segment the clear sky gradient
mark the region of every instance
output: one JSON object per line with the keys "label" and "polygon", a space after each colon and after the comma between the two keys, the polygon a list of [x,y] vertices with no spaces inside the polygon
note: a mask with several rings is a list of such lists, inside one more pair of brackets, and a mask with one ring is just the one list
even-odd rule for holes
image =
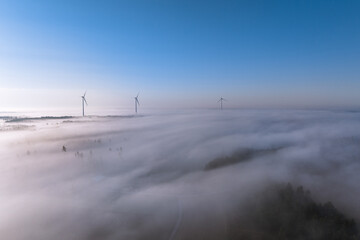
{"label": "clear sky gradient", "polygon": [[87,88],[89,106],[109,106],[132,107],[134,96],[140,91],[139,99],[143,107],[217,107],[216,101],[222,96],[228,99],[227,107],[360,107],[360,1],[293,1],[289,0],[279,1],[237,1],[137,0],[118,1],[66,0],[57,1],[23,0],[0,0],[0,108],[55,107],[77,107],[80,103],[80,97]]}

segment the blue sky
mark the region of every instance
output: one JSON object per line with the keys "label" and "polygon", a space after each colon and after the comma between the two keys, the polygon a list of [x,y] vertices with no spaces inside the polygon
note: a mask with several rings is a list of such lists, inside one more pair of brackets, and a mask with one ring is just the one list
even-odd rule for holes
{"label": "blue sky", "polygon": [[[360,107],[360,1],[354,1],[188,1],[149,1],[91,1],[67,0],[57,1],[23,0],[0,0],[0,107],[56,106],[61,107],[72,106],[75,99],[87,89],[94,105],[132,106],[132,97],[140,91],[145,107],[166,106],[187,107],[213,107],[220,96],[227,98],[229,107]],[[19,95],[27,98],[26,104],[19,100]],[[47,102],[50,91],[53,99]]]}

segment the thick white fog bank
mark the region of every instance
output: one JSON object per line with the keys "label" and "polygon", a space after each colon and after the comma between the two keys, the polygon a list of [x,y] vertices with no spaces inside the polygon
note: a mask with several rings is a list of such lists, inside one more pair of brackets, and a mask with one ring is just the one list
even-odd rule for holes
{"label": "thick white fog bank", "polygon": [[[0,123],[0,236],[5,239],[36,239],[41,240],[84,239],[222,239],[226,234],[226,213],[240,207],[260,190],[273,183],[286,183],[301,184],[312,192],[313,197],[320,201],[332,201],[336,207],[355,219],[360,221],[360,113],[340,111],[274,111],[228,110],[220,111],[196,111],[173,112],[127,116],[94,117],[59,119],[32,119],[10,122],[4,117]],[[204,170],[208,163],[219,157],[228,156],[242,149],[266,150],[264,154],[254,155],[248,160],[222,166],[209,170]]]}

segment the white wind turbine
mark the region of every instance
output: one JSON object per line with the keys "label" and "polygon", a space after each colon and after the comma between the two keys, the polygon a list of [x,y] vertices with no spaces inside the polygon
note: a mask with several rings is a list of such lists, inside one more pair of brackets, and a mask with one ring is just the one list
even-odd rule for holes
{"label": "white wind turbine", "polygon": [[140,106],[140,104],[138,100],[139,92],[135,98],[134,96],[135,102],[135,113],[137,113],[137,108],[139,104]]}
{"label": "white wind turbine", "polygon": [[222,111],[223,107],[223,101],[226,101],[226,99],[225,99],[222,97],[221,97],[218,102],[220,102],[220,108]]}
{"label": "white wind turbine", "polygon": [[84,102],[85,102],[87,106],[88,104],[85,98],[86,92],[86,90],[83,96],[81,96],[82,100],[82,114],[84,117]]}

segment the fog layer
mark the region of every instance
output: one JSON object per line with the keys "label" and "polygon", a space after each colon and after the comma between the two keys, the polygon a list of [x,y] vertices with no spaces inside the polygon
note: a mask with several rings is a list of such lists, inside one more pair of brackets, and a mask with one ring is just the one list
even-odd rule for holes
{"label": "fog layer", "polygon": [[[319,201],[331,201],[340,211],[360,221],[360,113],[340,111],[235,111],[231,110],[153,114],[134,116],[114,116],[106,117],[22,119],[18,121],[9,121],[9,115],[0,122],[0,234],[5,239],[28,240],[99,239],[223,239],[227,233],[227,213],[246,205],[263,189],[273,184],[289,182],[296,185],[302,185],[311,191],[313,198]],[[244,151],[253,151],[262,153],[246,155],[246,161],[231,161],[208,170],[206,166],[213,161]]]}

